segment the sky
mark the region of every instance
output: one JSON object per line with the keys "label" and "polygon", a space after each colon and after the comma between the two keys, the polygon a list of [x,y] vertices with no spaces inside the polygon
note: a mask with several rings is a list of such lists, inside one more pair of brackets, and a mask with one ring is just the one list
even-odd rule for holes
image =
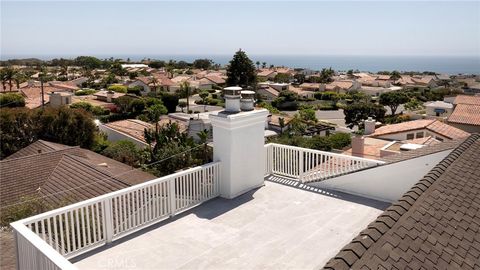
{"label": "sky", "polygon": [[52,1],[1,1],[1,59],[13,56],[139,55],[202,55],[231,54],[240,48],[251,54],[264,55],[432,55],[465,56],[480,55],[480,1],[465,2],[453,1],[434,2],[430,1],[387,2],[343,1],[332,2],[322,1],[296,2],[256,1],[237,2],[231,1],[146,1]]}

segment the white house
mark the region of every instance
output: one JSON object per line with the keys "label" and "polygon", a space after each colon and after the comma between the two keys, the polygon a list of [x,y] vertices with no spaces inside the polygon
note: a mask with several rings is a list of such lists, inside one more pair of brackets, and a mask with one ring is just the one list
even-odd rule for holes
{"label": "white house", "polygon": [[426,113],[428,116],[445,117],[446,117],[450,116],[453,111],[453,104],[442,101],[435,101],[425,104],[426,108]]}

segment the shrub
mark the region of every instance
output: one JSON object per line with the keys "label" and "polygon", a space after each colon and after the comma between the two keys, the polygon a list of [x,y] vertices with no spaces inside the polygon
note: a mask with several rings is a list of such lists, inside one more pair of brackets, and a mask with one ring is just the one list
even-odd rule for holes
{"label": "shrub", "polygon": [[127,87],[123,85],[110,85],[107,89],[111,91],[122,93],[127,93]]}
{"label": "shrub", "polygon": [[333,134],[327,137],[331,144],[332,148],[337,149],[342,149],[350,145],[351,143],[351,138],[350,134],[346,133],[335,133],[337,134]]}
{"label": "shrub", "polygon": [[129,94],[133,94],[139,96],[141,96],[141,92],[143,89],[143,87],[139,86],[132,86],[134,87],[130,87],[127,89],[127,93]]}
{"label": "shrub", "polygon": [[120,140],[112,143],[106,148],[102,152],[102,154],[118,161],[132,166],[139,166],[141,162],[140,163],[141,156],[140,152],[136,145],[133,142],[125,140]]}
{"label": "shrub", "polygon": [[16,107],[24,107],[25,105],[25,100],[23,96],[21,94],[17,93],[3,93],[5,94],[0,94],[0,107],[11,107],[9,108]]}
{"label": "shrub", "polygon": [[208,93],[212,94],[216,92],[216,90],[214,89],[210,89],[206,91],[208,91]]}
{"label": "shrub", "polygon": [[89,88],[85,89],[77,90],[75,93],[76,96],[78,96],[91,95],[97,92],[97,91],[93,89],[87,89]]}
{"label": "shrub", "polygon": [[211,95],[212,99],[218,99],[218,94],[214,93],[212,94]]}

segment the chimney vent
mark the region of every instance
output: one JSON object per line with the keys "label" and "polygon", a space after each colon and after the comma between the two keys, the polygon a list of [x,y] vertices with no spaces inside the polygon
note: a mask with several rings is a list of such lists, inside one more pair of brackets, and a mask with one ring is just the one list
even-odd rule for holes
{"label": "chimney vent", "polygon": [[240,96],[242,88],[240,87],[228,87],[223,89],[225,100],[225,111],[230,112],[240,112]]}
{"label": "chimney vent", "polygon": [[254,109],[254,101],[255,93],[254,91],[244,90],[245,91],[241,91],[241,110],[244,111],[250,111]]}
{"label": "chimney vent", "polygon": [[375,132],[376,122],[372,117],[368,117],[368,119],[364,121],[365,129],[365,130],[364,134],[366,135],[373,134]]}

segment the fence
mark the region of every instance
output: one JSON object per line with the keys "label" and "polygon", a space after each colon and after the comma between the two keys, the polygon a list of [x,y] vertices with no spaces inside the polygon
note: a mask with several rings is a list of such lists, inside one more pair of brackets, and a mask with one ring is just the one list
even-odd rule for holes
{"label": "fence", "polygon": [[18,269],[76,269],[67,259],[74,257],[163,220],[180,212],[185,211],[219,195],[219,161],[183,171],[127,188],[22,220],[12,223],[17,246],[17,261]]}
{"label": "fence", "polygon": [[267,152],[266,159],[266,174],[275,174],[289,177],[297,179],[303,183],[318,181],[364,169],[385,163],[380,161],[327,152],[291,146],[271,143],[264,146]]}

